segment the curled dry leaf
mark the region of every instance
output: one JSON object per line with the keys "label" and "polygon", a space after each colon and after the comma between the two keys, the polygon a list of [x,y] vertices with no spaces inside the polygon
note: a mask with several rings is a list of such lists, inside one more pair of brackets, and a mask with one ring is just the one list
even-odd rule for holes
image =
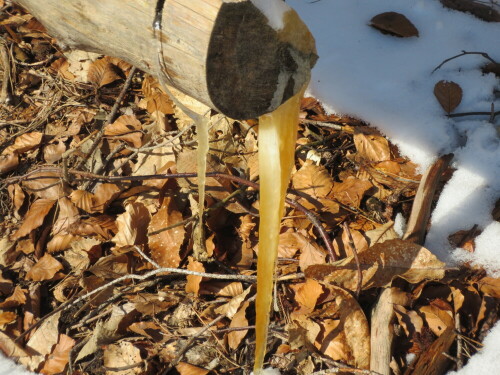
{"label": "curled dry leaf", "polygon": [[324,167],[313,164],[308,160],[292,177],[292,182],[294,189],[300,192],[311,196],[315,198],[324,198],[329,194],[333,186],[333,180],[326,169]]}
{"label": "curled dry leaf", "polygon": [[207,282],[202,284],[199,293],[208,295],[213,294],[218,296],[227,297],[234,297],[243,293],[243,284],[240,282],[229,282],[213,280],[214,281]]}
{"label": "curled dry leaf", "polygon": [[[445,264],[437,259],[429,250],[412,242],[395,239],[373,246],[358,256],[363,276],[362,290],[384,286],[397,276],[401,277],[412,283],[418,283],[426,279],[439,280],[444,277],[445,269]],[[316,265],[308,267],[305,271],[306,277],[313,278],[319,281],[323,281],[338,285],[350,290],[356,290],[358,280],[356,260],[353,256],[328,265]]]}
{"label": "curled dry leaf", "polygon": [[323,287],[320,283],[315,280],[311,279],[306,279],[306,282],[294,285],[292,287],[295,291],[295,301],[307,311],[311,313],[314,309],[319,298],[324,292]]}
{"label": "curled dry leaf", "polygon": [[37,228],[42,225],[45,218],[52,208],[56,200],[46,199],[38,199],[37,201],[33,202],[26,215],[24,219],[20,228],[13,234],[12,239],[16,240],[28,234],[33,230]]}
{"label": "curled dry leaf", "polygon": [[189,364],[185,362],[181,362],[175,367],[179,374],[182,375],[205,375],[209,373],[210,371],[206,369]]}
{"label": "curled dry leaf", "polygon": [[105,183],[98,185],[96,189],[94,194],[92,212],[103,212],[109,205],[114,200],[120,195],[121,189],[117,185],[109,183]]}
{"label": "curled dry leaf", "polygon": [[[187,282],[185,288],[186,293],[193,293],[196,295],[198,295],[200,288],[200,284],[203,278],[201,276],[191,275],[187,275]],[[191,271],[201,272],[205,272],[205,269],[202,263],[191,257],[188,257],[189,261],[187,269]]]}
{"label": "curled dry leaf", "polygon": [[40,258],[36,264],[26,273],[26,278],[30,280],[37,281],[51,280],[55,276],[57,272],[63,269],[63,265],[53,257],[49,254],[45,254],[42,258]]}
{"label": "curled dry leaf", "polygon": [[377,162],[389,160],[391,159],[391,155],[390,150],[389,143],[386,138],[376,134],[366,134],[362,132],[356,132],[354,135],[354,142],[357,152],[356,156],[366,161],[371,162]]}
{"label": "curled dry leaf", "polygon": [[107,56],[97,60],[92,63],[89,69],[87,77],[88,81],[100,87],[107,85],[116,81],[122,79],[122,73],[120,68],[115,64],[113,63],[113,59]]}
{"label": "curled dry leaf", "polygon": [[437,83],[434,88],[434,94],[436,98],[444,110],[448,113],[452,113],[457,106],[461,103],[463,93],[461,87],[457,83],[450,81],[446,81],[442,80]]}
{"label": "curled dry leaf", "polygon": [[385,12],[374,16],[371,20],[371,26],[379,30],[384,33],[399,37],[408,37],[419,36],[418,30],[407,17],[402,14],[395,12]]}
{"label": "curled dry leaf", "polygon": [[30,174],[29,179],[22,181],[22,187],[26,192],[31,193],[40,198],[57,200],[62,197],[67,196],[70,192],[67,186],[63,182],[59,173],[38,171]]}
{"label": "curled dry leaf", "polygon": [[118,230],[115,220],[113,217],[106,215],[102,215],[98,216],[92,217],[78,222],[74,224],[70,230],[72,234],[83,236],[87,236],[89,235],[93,236],[98,235],[107,240],[111,239],[113,234],[117,232]]}
{"label": "curled dry leaf", "polygon": [[325,264],[326,254],[314,241],[310,240],[303,236],[299,234],[295,237],[298,239],[300,248],[299,265],[302,271],[312,265]]}
{"label": "curled dry leaf", "polygon": [[229,302],[215,309],[215,312],[219,314],[224,314],[227,318],[232,319],[249,293],[252,287],[248,287],[244,292],[237,296],[232,298]]}
{"label": "curled dry leaf", "polygon": [[313,314],[323,317],[338,317],[338,319],[324,319],[320,324],[322,328],[319,335],[315,338],[315,346],[323,353],[335,360],[340,360],[358,368],[365,369],[369,368],[370,362],[370,332],[368,322],[364,313],[357,301],[350,292],[342,288],[334,286],[328,286],[329,295],[326,298],[331,301],[326,303],[319,311]]}
{"label": "curled dry leaf", "polygon": [[69,197],[75,206],[89,213],[93,213],[94,201],[94,194],[90,192],[83,190],[74,190],[70,195]]}
{"label": "curled dry leaf", "polygon": [[3,331],[3,327],[16,321],[17,319],[17,314],[13,312],[7,311],[0,311],[0,327]]}
{"label": "curled dry leaf", "polygon": [[104,134],[106,137],[126,142],[132,146],[137,148],[141,147],[142,143],[142,125],[140,121],[133,115],[122,115],[114,122],[106,126]]}
{"label": "curled dry leaf", "polygon": [[2,153],[12,153],[21,154],[29,151],[39,147],[41,143],[43,137],[43,133],[39,132],[29,132],[31,133],[26,133],[17,137],[14,143],[6,148]]}
{"label": "curled dry leaf", "polygon": [[331,191],[330,196],[331,196],[340,202],[348,206],[353,207],[359,207],[362,199],[364,195],[373,185],[368,181],[359,179],[353,176],[349,176],[341,183],[335,183]]}
{"label": "curled dry leaf", "polygon": [[0,156],[0,175],[4,174],[16,169],[18,167],[19,163],[19,158],[17,154],[11,153],[2,153]]}
{"label": "curled dry leaf", "polygon": [[118,231],[112,240],[116,245],[118,247],[124,247],[144,244],[148,241],[147,230],[151,217],[149,212],[143,204],[134,202],[126,205],[124,213],[118,216],[116,220]]}
{"label": "curled dry leaf", "polygon": [[172,101],[168,95],[164,92],[159,83],[158,80],[149,75],[144,78],[142,86],[142,91],[144,95],[144,98],[139,105],[142,108],[146,109],[149,113],[160,112],[164,114],[174,114],[174,106]]}
{"label": "curled dry leaf", "polygon": [[[240,308],[237,312],[233,317],[230,324],[230,328],[234,328],[247,327],[248,325],[248,320],[246,317],[246,310],[250,304],[249,300],[242,303]],[[228,344],[231,349],[235,350],[240,344],[248,332],[248,330],[236,330],[228,333]]]}
{"label": "curled dry leaf", "polygon": [[7,187],[9,194],[10,198],[12,202],[14,210],[14,215],[18,218],[20,218],[19,211],[23,205],[25,201],[26,196],[23,191],[19,184],[12,184],[14,185],[10,185]]}
{"label": "curled dry leaf", "polygon": [[54,348],[52,352],[48,357],[40,373],[42,374],[53,375],[63,373],[69,361],[71,351],[75,344],[75,340],[64,334],[60,334],[58,342]]}
{"label": "curled dry leaf", "polygon": [[26,290],[21,288],[20,286],[16,286],[12,294],[8,297],[2,302],[0,304],[0,309],[9,309],[11,308],[20,306],[25,304],[26,302]]}
{"label": "curled dry leaf", "polygon": [[[180,252],[182,243],[183,244],[186,231],[183,226],[178,226],[174,228],[166,230],[161,229],[170,226],[183,220],[182,215],[177,209],[175,203],[172,198],[167,197],[158,211],[152,218],[148,229],[149,233],[148,239],[149,247],[151,251],[152,258],[162,267],[178,267],[181,261]],[[151,232],[159,232],[154,234]]]}
{"label": "curled dry leaf", "polygon": [[56,221],[53,226],[52,231],[52,235],[61,234],[65,234],[73,223],[74,223],[78,220],[79,214],[78,210],[74,204],[72,203],[70,199],[64,197],[58,200],[58,216]]}
{"label": "curled dry leaf", "polygon": [[54,163],[60,160],[61,160],[63,155],[66,150],[66,146],[64,142],[62,140],[58,140],[57,143],[47,145],[44,149],[44,158],[47,163]]}
{"label": "curled dry leaf", "polygon": [[69,71],[69,66],[70,66],[68,61],[66,58],[62,57],[54,61],[49,67],[49,71],[53,72],[51,73],[56,73],[65,79],[71,81],[75,80],[76,76]]}
{"label": "curled dry leaf", "polygon": [[443,309],[435,304],[430,305],[419,307],[419,312],[424,315],[426,321],[429,327],[436,336],[440,336],[447,328],[454,329],[454,320],[451,311]]}

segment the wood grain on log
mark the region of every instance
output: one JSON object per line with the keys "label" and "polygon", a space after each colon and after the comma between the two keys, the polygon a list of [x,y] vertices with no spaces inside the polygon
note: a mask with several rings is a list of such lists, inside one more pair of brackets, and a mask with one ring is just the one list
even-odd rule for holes
{"label": "wood grain on log", "polygon": [[158,72],[158,49],[152,26],[155,14],[156,0],[43,0],[15,0],[39,20],[64,48],[86,50],[120,58],[153,75],[165,74],[173,86],[213,108],[231,117],[239,119],[252,118],[274,110],[283,102],[298,92],[309,79],[310,70],[317,59],[314,43],[302,43],[297,39],[313,40],[307,28],[293,10],[286,14],[291,20],[281,32],[270,27],[266,16],[249,0],[166,0],[163,10],[162,45],[165,64],[167,72]]}

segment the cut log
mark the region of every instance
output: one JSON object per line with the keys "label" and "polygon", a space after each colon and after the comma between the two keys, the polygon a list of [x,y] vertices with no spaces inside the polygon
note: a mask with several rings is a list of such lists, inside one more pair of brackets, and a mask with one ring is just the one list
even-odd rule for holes
{"label": "cut log", "polygon": [[[265,14],[250,0],[166,0],[163,8],[162,41],[162,56],[167,71],[161,71],[158,56],[159,45],[152,26],[155,16],[156,0],[55,0],[15,0],[42,23],[63,48],[86,50],[120,58],[153,75],[163,74],[170,84],[207,105],[235,119],[254,118],[274,110],[283,102],[298,92],[309,79],[310,71],[317,58],[312,35],[293,10],[286,11],[284,27],[280,30],[274,29]],[[282,8],[281,0],[269,0]]]}

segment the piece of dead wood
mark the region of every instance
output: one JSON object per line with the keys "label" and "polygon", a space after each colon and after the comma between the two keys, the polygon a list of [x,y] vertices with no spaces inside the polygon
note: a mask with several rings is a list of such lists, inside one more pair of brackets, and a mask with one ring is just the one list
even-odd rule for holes
{"label": "piece of dead wood", "polygon": [[391,371],[390,364],[392,356],[392,345],[394,333],[392,327],[392,322],[395,317],[395,313],[393,307],[393,292],[392,288],[386,288],[381,294],[372,312],[371,323],[371,347],[370,370],[374,371],[383,375],[391,375]]}
{"label": "piece of dead wood", "polygon": [[446,373],[450,364],[450,360],[446,354],[455,340],[456,335],[454,327],[450,327],[441,334],[437,340],[435,340],[427,350],[422,352],[418,358],[414,366],[410,366],[405,372],[404,375],[440,375]]}
{"label": "piece of dead wood", "polygon": [[417,244],[423,245],[425,238],[428,223],[431,213],[432,202],[442,174],[449,165],[453,157],[453,154],[447,154],[439,158],[426,172],[422,178],[415,197],[411,213],[403,239],[411,241]]}

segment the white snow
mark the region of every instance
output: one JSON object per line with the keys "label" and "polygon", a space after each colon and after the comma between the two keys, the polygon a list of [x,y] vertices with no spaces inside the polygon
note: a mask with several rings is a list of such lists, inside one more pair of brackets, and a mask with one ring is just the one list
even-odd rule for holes
{"label": "white snow", "polygon": [[7,358],[2,354],[0,354],[0,375],[35,375],[35,373],[27,371],[26,369],[19,365],[15,364],[12,360]]}
{"label": "white snow", "polygon": [[484,348],[471,358],[464,368],[456,372],[449,372],[448,375],[471,375],[494,374],[498,374],[500,366],[500,358],[498,350],[498,346],[500,343],[500,323],[497,323],[491,330],[485,338],[483,342]]}
{"label": "white snow", "polygon": [[290,7],[286,5],[287,4],[280,0],[272,0],[274,1],[266,0],[251,0],[252,3],[267,17],[269,25],[276,30],[281,30],[284,26],[284,22],[283,18],[284,14],[290,10]]}
{"label": "white snow", "polygon": [[[468,55],[452,60],[433,73],[434,68],[446,59],[459,54],[464,50],[484,52],[500,63],[500,24],[482,21],[468,14],[446,9],[436,0],[403,1],[397,0],[318,0],[287,0],[288,4],[297,10],[316,38],[319,60],[314,70],[308,92],[320,100],[329,112],[354,115],[376,126],[412,160],[420,165],[423,172],[440,155],[451,152],[455,154],[453,165],[457,170],[443,192],[432,217],[432,225],[425,244],[443,260],[451,263],[464,260],[463,253],[454,250],[448,242],[448,236],[456,231],[469,229],[476,223],[481,230],[493,224],[491,213],[494,203],[500,196],[500,146],[497,130],[493,124],[488,123],[488,116],[469,116],[449,119],[433,95],[434,84],[443,79],[457,82],[463,90],[463,101],[454,112],[489,112],[494,102],[496,110],[500,109],[500,98],[495,98],[494,90],[499,88],[499,80],[492,74],[482,75],[480,67],[489,61],[478,55]],[[404,14],[419,30],[419,37],[401,38],[383,34],[368,25],[372,17],[387,10]],[[488,241],[498,237],[498,231],[491,235],[489,231],[483,235],[489,239],[476,241],[477,251],[471,256],[474,262],[485,267],[491,273],[500,272],[500,263],[490,261],[500,256],[500,250]],[[495,122],[500,124],[500,115]]]}

